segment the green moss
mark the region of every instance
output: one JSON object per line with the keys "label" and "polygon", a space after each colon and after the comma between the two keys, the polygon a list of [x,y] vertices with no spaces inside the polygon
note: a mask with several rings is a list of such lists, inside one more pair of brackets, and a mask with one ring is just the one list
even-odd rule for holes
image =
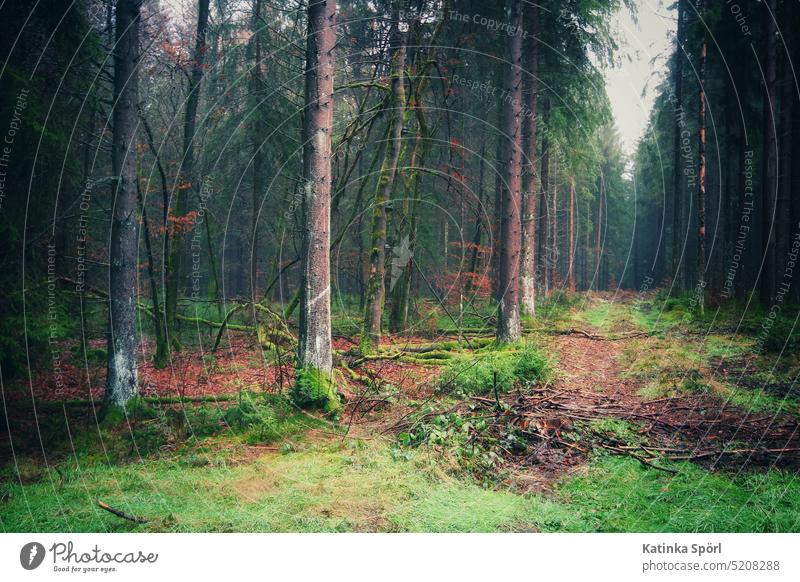
{"label": "green moss", "polygon": [[305,409],[320,409],[329,412],[336,412],[342,407],[338,396],[333,375],[315,368],[302,368],[296,370],[295,382],[291,391],[291,397],[294,403]]}

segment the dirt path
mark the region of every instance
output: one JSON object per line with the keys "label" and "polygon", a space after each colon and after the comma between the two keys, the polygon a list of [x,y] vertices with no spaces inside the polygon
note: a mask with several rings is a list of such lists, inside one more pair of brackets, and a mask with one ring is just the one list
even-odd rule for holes
{"label": "dirt path", "polygon": [[[559,393],[557,401],[566,411],[577,411],[578,415],[617,418],[633,423],[644,440],[639,450],[654,454],[670,454],[677,460],[693,460],[715,468],[726,466],[747,467],[800,467],[800,426],[797,418],[785,414],[749,412],[734,406],[719,394],[700,392],[653,399],[647,399],[640,394],[641,381],[622,378],[625,362],[620,362],[631,340],[606,341],[577,335],[559,336],[555,341],[559,357],[558,376],[554,386]],[[617,321],[612,316],[602,330],[586,329],[593,334],[609,334],[630,331],[626,316]],[[630,443],[622,443],[607,439],[610,447],[621,447],[617,452],[628,451]],[[629,310],[628,301],[624,300],[615,308]]]}

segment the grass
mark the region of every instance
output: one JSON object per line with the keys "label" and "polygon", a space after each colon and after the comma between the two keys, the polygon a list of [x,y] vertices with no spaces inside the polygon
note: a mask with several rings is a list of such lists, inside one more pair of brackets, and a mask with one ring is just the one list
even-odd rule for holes
{"label": "grass", "polygon": [[760,413],[764,412],[773,413],[781,413],[800,414],[800,400],[796,397],[788,395],[783,397],[772,394],[761,388],[755,388],[737,386],[730,383],[726,383],[718,387],[718,393],[731,404],[749,412]]}
{"label": "grass", "polygon": [[552,365],[549,358],[539,349],[531,344],[512,344],[477,356],[473,354],[467,357],[457,358],[443,368],[438,384],[445,392],[456,391],[466,395],[501,393],[511,390],[515,385],[545,381],[550,377]]}
{"label": "grass", "polygon": [[800,527],[800,480],[794,475],[777,471],[736,475],[709,473],[690,463],[672,464],[680,472],[676,475],[644,468],[634,459],[615,457],[600,457],[581,475],[563,483],[558,492],[559,499],[574,508],[588,531],[618,532],[796,532]]}
{"label": "grass", "polygon": [[[800,482],[795,474],[775,470],[757,473],[713,473],[690,463],[660,463],[678,471],[674,475],[648,468],[630,458],[595,454],[583,468],[554,482],[552,494],[524,493],[496,480],[479,479],[461,466],[447,438],[417,447],[398,446],[392,439],[339,438],[335,424],[298,412],[279,397],[243,393],[227,403],[194,403],[142,400],[132,411],[130,429],[123,419],[107,419],[99,427],[69,420],[70,443],[60,409],[39,421],[48,454],[47,464],[34,454],[17,456],[17,463],[0,468],[0,531],[307,532],[499,532],[536,531],[747,532],[800,531]],[[746,357],[752,349],[753,338],[716,334],[698,340],[675,335],[631,340],[622,362],[628,376],[642,381],[645,395],[710,390],[749,410],[774,410],[797,403],[771,393],[709,381],[701,370],[713,369],[716,362]],[[455,367],[477,362],[471,384],[439,398],[431,407],[447,405],[457,394],[486,393],[499,369],[510,385],[545,377],[552,367],[551,355],[542,349],[521,368],[519,355],[532,347],[512,346],[503,353],[488,344],[477,354],[455,350],[446,366]],[[634,307],[593,299],[581,311],[572,297],[549,299],[550,322],[579,323],[607,332],[621,328],[655,329],[658,312],[641,302]],[[589,422],[592,430],[624,443],[637,444],[640,437],[631,425],[619,420],[605,419]],[[657,325],[688,326],[683,302],[675,301]],[[116,517],[96,506],[98,500],[149,521],[142,526]],[[38,435],[30,434],[30,450],[36,450]],[[791,370],[780,369],[782,379]]]}
{"label": "grass", "polygon": [[[204,463],[198,466],[198,454],[109,466],[79,458],[44,473],[40,480],[25,485],[9,484],[5,490],[5,504],[0,523],[4,531],[151,531],[188,532],[192,531],[289,532],[386,531],[501,531],[579,528],[566,509],[545,499],[486,489],[469,482],[461,483],[441,471],[441,462],[428,454],[417,453],[409,460],[395,459],[386,444],[351,443],[313,444],[300,452],[264,455],[251,462],[232,466],[222,451],[199,453]],[[97,508],[97,499],[149,520],[144,526],[124,521]]]}
{"label": "grass", "polygon": [[[521,494],[508,488],[488,489],[448,473],[446,459],[424,448],[407,457],[396,458],[387,443],[358,441],[300,442],[297,451],[272,452],[240,461],[233,460],[242,452],[233,442],[228,450],[209,440],[203,446],[167,457],[111,464],[79,454],[32,475],[32,460],[24,461],[27,484],[5,483],[0,521],[3,531],[82,532],[152,531],[157,532],[337,532],[350,531],[425,532],[564,531],[799,531],[800,483],[795,476],[777,471],[736,476],[710,473],[688,463],[672,464],[680,472],[675,476],[645,468],[633,459],[599,456],[581,474],[561,480],[554,495]],[[141,526],[118,518],[97,508],[97,499],[149,521]]]}

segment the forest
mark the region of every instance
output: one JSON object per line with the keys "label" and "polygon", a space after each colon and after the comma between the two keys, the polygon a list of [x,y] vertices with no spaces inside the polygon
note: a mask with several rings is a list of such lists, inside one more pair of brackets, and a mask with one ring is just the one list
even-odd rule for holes
{"label": "forest", "polygon": [[[800,55],[800,4],[791,0],[43,0],[0,2],[0,390],[0,532],[800,532],[800,281],[800,86],[794,65]],[[636,107],[616,108],[609,74],[644,69],[647,86],[627,89],[629,104],[646,104],[646,117],[633,142],[621,129]],[[619,25],[656,18],[665,47],[632,61],[630,36]]]}

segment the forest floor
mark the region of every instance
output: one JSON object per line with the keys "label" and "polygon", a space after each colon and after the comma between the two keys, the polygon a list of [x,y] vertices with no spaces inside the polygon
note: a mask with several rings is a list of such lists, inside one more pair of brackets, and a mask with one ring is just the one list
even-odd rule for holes
{"label": "forest floor", "polygon": [[[795,354],[769,355],[755,349],[756,341],[717,318],[711,327],[689,323],[684,307],[628,294],[596,293],[580,297],[531,321],[525,343],[546,357],[551,373],[540,381],[517,383],[509,390],[476,393],[450,389],[447,373],[471,375],[493,355],[479,335],[459,344],[457,336],[388,341],[378,359],[362,362],[346,337],[337,340],[348,402],[338,422],[292,409],[277,393],[291,384],[290,359],[277,355],[268,360],[243,337],[214,356],[185,351],[170,369],[159,371],[145,365],[142,375],[146,399],[127,421],[98,418],[82,397],[100,398],[85,378],[100,386],[101,368],[66,362],[60,382],[43,374],[4,398],[8,429],[0,442],[0,528],[14,531],[800,531],[800,394],[792,380],[800,367]],[[98,500],[122,511],[127,519],[99,508]],[[31,389],[39,406],[30,408]]]}

